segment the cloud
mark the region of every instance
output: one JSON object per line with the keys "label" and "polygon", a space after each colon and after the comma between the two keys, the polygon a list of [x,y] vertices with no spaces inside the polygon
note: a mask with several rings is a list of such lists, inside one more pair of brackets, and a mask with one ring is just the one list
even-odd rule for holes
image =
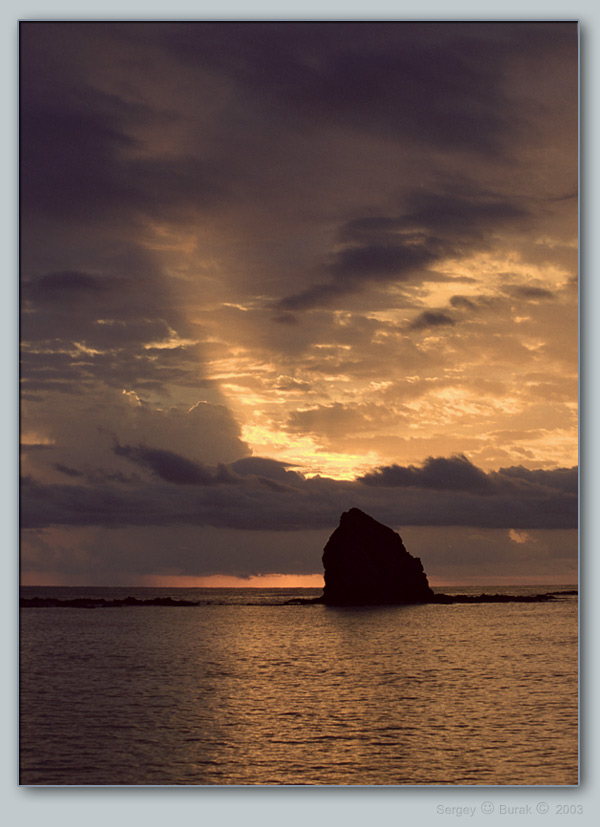
{"label": "cloud", "polygon": [[27,529],[51,526],[83,526],[200,525],[256,531],[293,531],[324,528],[336,524],[340,513],[355,505],[388,525],[473,526],[510,529],[577,528],[577,494],[572,492],[572,479],[577,469],[558,469],[546,472],[514,468],[486,474],[463,457],[431,458],[420,468],[393,466],[350,482],[319,477],[308,479],[269,460],[253,457],[225,468],[207,469],[168,452],[137,446],[128,446],[121,449],[128,459],[150,470],[158,482],[140,480],[137,484],[45,485],[30,477],[24,479],[22,493],[22,526]]}
{"label": "cloud", "polygon": [[509,537],[511,541],[517,544],[524,544],[528,543],[535,542],[535,540],[529,533],[522,531],[515,531],[514,529],[510,529],[509,533]]}
{"label": "cloud", "polygon": [[518,285],[513,287],[511,291],[515,295],[522,298],[532,300],[552,300],[556,297],[554,291],[545,288],[527,285]]}
{"label": "cloud", "polygon": [[362,410],[351,407],[347,407],[341,403],[336,402],[331,405],[319,405],[309,409],[292,412],[287,419],[285,427],[290,432],[304,433],[309,432],[318,434],[327,437],[338,437],[349,432],[363,431],[371,426],[363,411],[370,409],[366,406],[361,406]]}
{"label": "cloud", "polygon": [[[523,53],[523,43],[537,40],[537,52],[558,50],[569,42],[569,29],[530,24],[521,31],[511,25],[479,23],[458,27],[417,23],[301,23],[293,25],[259,23],[240,25],[230,24],[226,30],[210,24],[174,25],[155,34],[183,65],[225,74],[240,90],[249,104],[267,106],[272,117],[297,127],[304,123],[331,125],[392,138],[424,143],[429,147],[497,156],[507,138],[527,115],[510,99],[502,80],[513,55]],[[228,59],[231,52],[235,53],[236,61]]]}
{"label": "cloud", "polygon": [[328,269],[334,277],[342,280],[361,279],[367,277],[375,279],[379,277],[386,278],[393,277],[397,278],[435,260],[435,254],[425,249],[413,246],[409,243],[394,245],[369,245],[345,248],[337,255]]}
{"label": "cloud", "polygon": [[408,198],[409,210],[404,219],[406,226],[426,229],[429,233],[463,240],[480,238],[492,229],[522,223],[529,215],[529,210],[523,204],[502,194],[479,188],[467,180],[451,182],[447,190],[433,191],[414,190]]}
{"label": "cloud", "polygon": [[491,472],[490,476],[497,482],[498,486],[502,484],[513,486],[527,486],[551,489],[573,496],[578,496],[579,478],[577,467],[570,468],[542,469],[529,469],[522,466],[512,466],[504,468],[500,468],[498,472]]}
{"label": "cloud", "polygon": [[[259,483],[279,492],[288,492],[293,490],[290,486],[303,482],[304,478],[300,473],[288,470],[288,464],[262,457],[246,457],[236,461],[229,466],[222,464],[212,467],[190,460],[171,451],[157,449],[144,445],[121,445],[117,442],[113,448],[114,453],[150,471],[152,475],[170,483],[178,485],[205,486],[239,483],[249,477],[255,478]],[[58,470],[73,475],[78,474],[61,466]]]}
{"label": "cloud", "polygon": [[325,284],[319,284],[281,300],[280,307],[289,310],[298,310],[328,305],[346,294],[360,291],[364,286],[365,281],[372,282],[406,281],[437,260],[436,253],[422,245],[414,245],[409,243],[370,244],[350,246],[333,255],[331,262],[323,267],[324,271],[331,275],[334,280]]}
{"label": "cloud", "polygon": [[[61,256],[67,264],[76,264],[78,259],[89,257],[91,266],[85,268],[56,270],[42,269],[40,273],[34,259],[39,248],[46,248],[49,258],[52,254],[52,241],[39,240],[28,243],[23,263],[21,328],[24,390],[30,392],[62,387],[75,393],[105,384],[120,387],[139,386],[144,382],[152,382],[156,388],[174,381],[199,381],[197,344],[188,338],[189,326],[176,306],[164,274],[152,256],[132,243],[108,243],[100,249],[82,251],[81,240],[90,237],[83,234],[76,243],[66,244]],[[166,350],[178,348],[178,361],[167,363]],[[152,347],[159,343],[164,349],[159,362]]]}
{"label": "cloud", "polygon": [[517,227],[530,220],[530,211],[526,206],[501,194],[479,188],[464,177],[450,182],[435,181],[426,192],[422,187],[406,193],[404,211],[393,215],[358,217],[345,223],[337,233],[342,244],[321,267],[322,271],[330,277],[330,281],[317,284],[282,299],[278,305],[285,310],[300,310],[330,305],[345,295],[362,291],[368,285],[380,282],[397,284],[429,280],[442,282],[452,279],[438,270],[432,274],[431,267],[449,258],[484,248],[493,234],[508,227]]}
{"label": "cloud", "polygon": [[71,477],[85,477],[84,473],[78,470],[64,465],[60,463],[54,463],[53,467],[61,473]]}
{"label": "cloud", "polygon": [[279,324],[288,326],[291,325],[298,325],[298,319],[293,314],[289,313],[283,313],[272,317],[272,321],[273,321]]}
{"label": "cloud", "polygon": [[441,457],[429,457],[420,468],[413,466],[404,467],[396,465],[378,469],[358,479],[366,485],[391,487],[414,487],[439,490],[449,490],[472,491],[485,494],[492,491],[493,487],[488,476],[474,465],[464,455],[458,455],[448,459]]}
{"label": "cloud", "polygon": [[455,295],[450,298],[450,303],[452,307],[458,308],[462,310],[467,310],[472,311],[477,309],[477,303],[471,299],[464,296],[459,295]]}
{"label": "cloud", "polygon": [[150,470],[152,474],[167,482],[179,485],[191,485],[196,486],[211,485],[236,482],[236,478],[232,475],[225,466],[220,465],[215,469],[210,469],[198,463],[193,462],[170,451],[152,448],[143,445],[131,446],[117,444],[113,448],[115,454]]}
{"label": "cloud", "polygon": [[459,490],[472,491],[482,494],[502,494],[545,495],[551,492],[568,495],[567,500],[571,497],[576,497],[578,492],[578,468],[538,469],[528,469],[522,466],[512,466],[487,473],[476,467],[465,455],[456,455],[450,458],[438,457],[430,457],[420,466],[402,466],[396,465],[381,467],[359,478],[360,482],[369,486],[431,488],[439,490]]}
{"label": "cloud", "polygon": [[409,325],[410,329],[419,330],[427,329],[446,326],[454,326],[457,322],[451,317],[445,313],[437,311],[423,311]]}
{"label": "cloud", "polygon": [[[45,393],[45,405],[36,404],[27,412],[31,429],[52,444],[45,450],[27,454],[24,471],[44,481],[56,479],[56,470],[64,477],[66,467],[91,481],[131,478],[133,464],[160,477],[200,484],[224,479],[217,471],[218,464],[231,463],[250,454],[249,446],[241,438],[240,428],[230,410],[224,405],[200,402],[190,407],[179,405],[164,409],[140,400],[135,393],[126,393],[122,389],[99,392],[94,390],[72,397],[66,406],[64,393]],[[118,445],[122,450],[113,450]]]}
{"label": "cloud", "polygon": [[73,296],[78,296],[89,294],[93,295],[103,292],[107,285],[97,278],[87,273],[75,271],[63,271],[46,274],[30,285],[22,284],[25,293],[29,290],[42,300],[51,301],[64,301]]}
{"label": "cloud", "polygon": [[[61,79],[43,96],[38,87],[44,83],[43,76],[35,75],[26,68],[22,77],[22,104],[20,128],[21,148],[25,161],[21,169],[22,207],[28,216],[48,212],[67,220],[112,221],[115,216],[130,223],[135,216],[158,219],[187,217],[186,213],[204,210],[222,199],[226,190],[225,177],[210,160],[193,156],[173,157],[167,154],[144,157],[143,145],[132,133],[141,114],[115,94],[105,95],[84,80]],[[32,28],[26,25],[23,29],[23,47],[27,48]],[[145,111],[143,120],[151,114]]]}
{"label": "cloud", "polygon": [[290,469],[290,463],[281,462],[273,459],[255,456],[251,456],[240,459],[231,464],[231,470],[236,474],[242,477],[254,476],[282,482],[294,482],[299,483],[303,481],[304,477],[299,473]]}

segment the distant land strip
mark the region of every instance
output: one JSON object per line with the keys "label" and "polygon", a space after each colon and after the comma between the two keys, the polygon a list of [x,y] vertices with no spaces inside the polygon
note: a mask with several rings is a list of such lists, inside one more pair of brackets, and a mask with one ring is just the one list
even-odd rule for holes
{"label": "distant land strip", "polygon": [[[194,601],[182,599],[174,599],[170,597],[159,597],[142,599],[129,596],[122,599],[84,598],[63,599],[47,597],[20,598],[20,608],[110,608],[151,606],[172,607],[184,607],[205,605],[205,601]],[[472,603],[540,602],[544,602],[565,596],[578,596],[578,590],[565,590],[532,595],[489,594],[471,595],[460,594],[456,595],[436,594],[430,603],[437,604]],[[280,605],[308,605],[322,602],[322,598],[293,598]]]}

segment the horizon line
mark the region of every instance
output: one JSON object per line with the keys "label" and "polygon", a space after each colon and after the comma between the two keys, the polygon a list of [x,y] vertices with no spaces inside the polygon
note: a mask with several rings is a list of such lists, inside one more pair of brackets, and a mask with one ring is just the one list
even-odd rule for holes
{"label": "horizon line", "polygon": [[[41,577],[33,583],[25,576],[19,584],[20,588],[158,588],[181,589],[203,588],[226,589],[237,588],[244,589],[294,588],[301,589],[311,588],[322,589],[324,585],[323,575],[264,574],[247,577],[232,575],[214,575],[198,576],[176,575],[141,575],[136,582],[122,583],[105,583],[75,582],[77,578]],[[578,586],[578,578],[567,574],[557,575],[491,576],[454,578],[432,577],[428,578],[431,588],[487,586],[509,587],[538,586]]]}

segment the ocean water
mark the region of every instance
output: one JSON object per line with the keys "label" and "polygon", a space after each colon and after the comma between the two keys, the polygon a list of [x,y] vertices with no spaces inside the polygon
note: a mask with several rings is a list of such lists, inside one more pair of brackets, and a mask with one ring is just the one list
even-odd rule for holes
{"label": "ocean water", "polygon": [[[201,602],[194,607],[24,608],[20,620],[20,783],[26,785],[570,785],[578,784],[578,598],[566,595],[546,603],[468,604],[349,608],[284,604],[290,597],[318,595],[320,590],[246,589],[68,589],[22,588],[22,596],[141,598],[164,596]],[[442,589],[437,591],[535,593],[563,588],[561,587]]]}

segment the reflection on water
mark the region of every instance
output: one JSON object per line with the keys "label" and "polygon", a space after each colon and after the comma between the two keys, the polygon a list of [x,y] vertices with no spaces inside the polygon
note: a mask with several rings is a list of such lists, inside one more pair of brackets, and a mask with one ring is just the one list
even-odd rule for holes
{"label": "reflection on water", "polygon": [[545,604],[422,606],[349,609],[314,606],[243,605],[236,595],[234,604],[223,601],[195,608],[27,609],[21,614],[21,784],[577,784],[577,602],[572,598]]}

